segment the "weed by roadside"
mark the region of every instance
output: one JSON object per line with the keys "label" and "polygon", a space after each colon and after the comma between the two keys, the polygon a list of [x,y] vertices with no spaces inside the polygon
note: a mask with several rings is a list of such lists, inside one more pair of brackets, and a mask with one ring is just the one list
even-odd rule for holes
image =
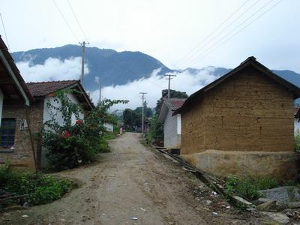
{"label": "weed by roadside", "polygon": [[8,165],[0,167],[0,195],[5,193],[9,193],[15,196],[24,196],[21,203],[19,199],[14,199],[6,201],[0,201],[0,210],[10,205],[15,204],[25,205],[31,206],[49,203],[61,198],[68,192],[72,189],[72,182],[67,180],[55,178],[51,176],[42,174],[37,174],[30,172],[23,172],[16,170],[11,169]]}
{"label": "weed by roadside", "polygon": [[261,190],[274,188],[280,186],[280,184],[277,180],[270,178],[264,178],[249,180],[251,179],[238,179],[237,177],[230,175],[227,179],[225,183],[225,193],[228,195],[237,195],[244,198],[248,200],[255,200],[261,197],[258,191]]}

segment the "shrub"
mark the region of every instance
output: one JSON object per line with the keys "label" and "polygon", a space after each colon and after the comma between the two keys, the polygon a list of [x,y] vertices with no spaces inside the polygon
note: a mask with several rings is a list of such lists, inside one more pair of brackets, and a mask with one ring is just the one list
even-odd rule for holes
{"label": "shrub", "polygon": [[264,178],[249,180],[251,179],[239,179],[234,176],[230,175],[227,179],[225,183],[225,193],[229,195],[231,195],[235,194],[249,200],[255,200],[261,197],[258,191],[260,190],[274,188],[279,186],[279,184],[277,180],[270,178]]}
{"label": "shrub", "polygon": [[[71,190],[72,186],[72,182],[66,180],[54,178],[54,177],[47,175],[40,174],[36,175],[35,173],[27,172],[22,172],[15,170],[10,169],[7,165],[0,168],[0,189],[2,192],[6,192],[18,195],[23,195],[28,194],[23,200],[31,206],[50,203],[55,200],[60,199],[63,195]],[[19,203],[15,200],[4,204],[0,204],[0,208],[5,206],[9,203]]]}

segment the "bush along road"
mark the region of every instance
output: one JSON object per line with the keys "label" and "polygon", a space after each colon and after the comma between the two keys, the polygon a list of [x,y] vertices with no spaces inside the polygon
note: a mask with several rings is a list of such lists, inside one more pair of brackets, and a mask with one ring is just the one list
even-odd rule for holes
{"label": "bush along road", "polygon": [[193,175],[182,169],[180,165],[175,163],[156,152],[140,144],[140,134],[126,133],[116,139],[110,141],[111,152],[101,155],[100,160],[90,165],[57,173],[55,175],[78,181],[79,187],[61,199],[49,204],[31,207],[26,210],[11,211],[0,214],[0,224],[101,224],[114,225],[125,224],[151,224],[155,225],[166,224],[182,224],[186,225],[205,224],[268,224],[268,220],[253,212],[247,212],[231,207],[223,198],[206,186]]}

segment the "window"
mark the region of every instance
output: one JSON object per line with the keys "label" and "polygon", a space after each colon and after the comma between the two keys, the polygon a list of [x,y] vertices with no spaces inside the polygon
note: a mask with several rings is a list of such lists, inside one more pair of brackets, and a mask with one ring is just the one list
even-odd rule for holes
{"label": "window", "polygon": [[14,145],[15,137],[16,119],[2,119],[1,126],[1,147],[11,147]]}

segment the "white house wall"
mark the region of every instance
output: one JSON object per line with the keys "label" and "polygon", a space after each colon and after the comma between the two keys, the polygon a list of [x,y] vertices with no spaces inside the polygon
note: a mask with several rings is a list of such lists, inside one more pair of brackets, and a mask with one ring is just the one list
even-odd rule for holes
{"label": "white house wall", "polygon": [[[178,128],[177,130],[178,122],[177,116],[172,116],[172,111],[170,110],[168,110],[167,116],[166,116],[164,124],[164,147],[169,148],[180,148],[180,136],[182,135],[178,134]],[[180,131],[181,133],[181,128]]]}
{"label": "white house wall", "polygon": [[[48,108],[47,103],[50,102],[53,106],[58,107],[62,104],[55,102],[55,97],[46,97],[44,101],[43,121],[43,123],[52,119],[52,116],[55,111],[53,108]],[[46,167],[47,166],[47,162],[46,157],[47,152],[46,148],[42,147],[41,154],[41,165],[42,167]],[[63,125],[63,121],[62,114],[61,112],[57,112],[57,116],[55,118],[59,125]],[[80,104],[79,103],[77,99],[73,94],[69,93],[68,92],[67,97],[74,103]],[[72,124],[74,125],[76,121],[75,115],[72,115]],[[82,113],[79,114],[80,119],[84,119],[84,114]]]}
{"label": "white house wall", "polygon": [[300,131],[300,122],[298,120],[300,119],[294,118],[294,134],[296,134],[298,130],[299,133]]}

